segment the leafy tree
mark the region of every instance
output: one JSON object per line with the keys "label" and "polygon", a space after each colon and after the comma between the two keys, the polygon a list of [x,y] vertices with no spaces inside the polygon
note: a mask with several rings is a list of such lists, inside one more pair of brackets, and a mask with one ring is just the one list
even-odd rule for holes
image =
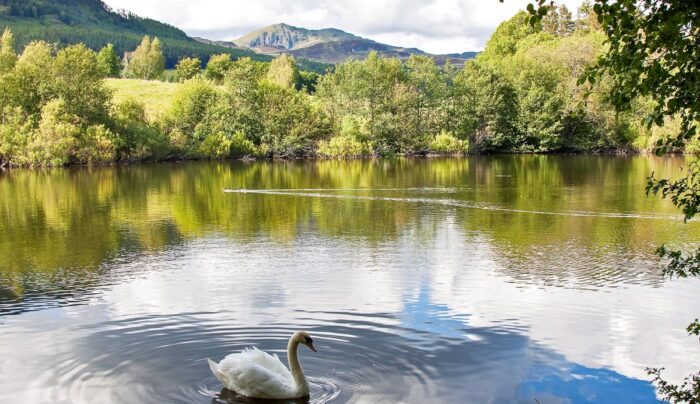
{"label": "leafy tree", "polygon": [[18,59],[15,68],[3,81],[3,90],[0,94],[5,105],[20,107],[25,113],[30,115],[39,113],[44,105],[52,98],[53,78],[50,73],[52,69],[54,47],[44,42],[33,42],[26,47]]}
{"label": "leafy tree", "polygon": [[41,118],[38,129],[34,131],[29,146],[29,163],[35,165],[58,166],[66,164],[70,162],[71,157],[75,151],[80,134],[80,127],[75,124],[77,118],[66,111],[66,102],[60,99],[55,99],[46,104],[42,110],[41,114]]}
{"label": "leafy tree", "polygon": [[233,61],[231,60],[231,56],[227,54],[219,54],[211,57],[208,62],[204,73],[205,77],[218,83],[223,82],[224,78],[233,65]]}
{"label": "leafy tree", "polygon": [[461,137],[469,139],[471,147],[475,150],[496,150],[506,148],[513,145],[518,109],[515,91],[507,81],[497,72],[478,61],[469,61],[455,79],[455,86],[457,90],[459,116],[461,117],[458,127]]}
{"label": "leafy tree", "polygon": [[164,130],[168,134],[172,147],[183,156],[197,156],[196,151],[202,138],[196,134],[197,128],[210,112],[218,97],[218,93],[211,83],[202,79],[194,79],[184,83],[177,91],[173,103],[164,120]]}
{"label": "leafy tree", "polygon": [[14,68],[17,58],[14,47],[15,43],[14,36],[9,28],[5,28],[4,32],[0,38],[0,74],[8,73]]}
{"label": "leafy tree", "polygon": [[111,100],[111,94],[103,84],[103,72],[99,66],[96,53],[82,45],[72,45],[59,51],[52,65],[54,79],[53,86],[53,96],[63,99],[67,113],[74,115],[81,123],[86,124],[106,122],[108,118],[109,104]]}
{"label": "leafy tree", "polygon": [[286,54],[282,54],[273,60],[270,64],[267,74],[267,80],[278,85],[285,87],[295,88],[300,89],[300,75],[294,57],[290,56]]}
{"label": "leafy tree", "polygon": [[150,52],[149,50],[147,59],[148,73],[148,78],[157,78],[161,77],[165,69],[165,57],[163,51],[163,46],[161,41],[156,36],[151,43]]}
{"label": "leafy tree", "polygon": [[164,71],[165,63],[165,59],[163,54],[162,45],[159,39],[155,38],[151,41],[150,36],[144,36],[140,45],[132,52],[126,55],[124,65],[124,76],[130,78],[136,78],[148,80],[152,80],[161,77]]}
{"label": "leafy tree", "polygon": [[115,50],[114,46],[110,42],[98,52],[97,57],[97,61],[99,68],[103,73],[107,77],[119,77],[120,71],[120,62]]}
{"label": "leafy tree", "polygon": [[432,57],[417,55],[412,55],[405,64],[406,72],[406,80],[413,94],[412,101],[412,111],[409,115],[411,122],[411,131],[405,134],[410,138],[405,140],[412,145],[401,149],[408,150],[414,147],[422,147],[428,135],[439,132],[439,119],[437,105],[443,101],[442,97],[445,91],[440,71]]}
{"label": "leafy tree", "polygon": [[179,61],[176,67],[176,78],[180,81],[185,81],[193,78],[199,74],[201,69],[201,61],[197,58],[184,58]]}
{"label": "leafy tree", "polygon": [[557,36],[566,36],[570,35],[574,32],[575,26],[571,13],[566,6],[562,4],[555,7],[550,8],[542,20],[542,26],[544,31]]}

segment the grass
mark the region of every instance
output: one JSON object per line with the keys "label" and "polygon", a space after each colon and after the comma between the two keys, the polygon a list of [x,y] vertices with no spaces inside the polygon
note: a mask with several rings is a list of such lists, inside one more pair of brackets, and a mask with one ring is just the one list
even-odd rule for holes
{"label": "grass", "polygon": [[106,83],[108,87],[114,90],[114,102],[118,103],[127,99],[133,99],[143,102],[146,108],[146,112],[149,118],[153,119],[163,114],[170,107],[176,91],[180,85],[179,83],[173,83],[132,79],[107,79]]}

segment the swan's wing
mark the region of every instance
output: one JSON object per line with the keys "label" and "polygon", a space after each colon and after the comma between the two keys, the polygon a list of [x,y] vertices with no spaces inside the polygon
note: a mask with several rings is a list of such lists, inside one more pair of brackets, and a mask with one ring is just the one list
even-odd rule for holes
{"label": "swan's wing", "polygon": [[278,358],[256,349],[247,349],[240,353],[229,355],[217,365],[215,375],[225,384],[227,388],[245,396],[263,398],[290,398],[296,393],[295,385],[291,374]]}
{"label": "swan's wing", "polygon": [[291,383],[294,383],[291,373],[283,363],[282,363],[277,355],[271,355],[255,347],[244,350],[240,355],[250,361],[277,374]]}

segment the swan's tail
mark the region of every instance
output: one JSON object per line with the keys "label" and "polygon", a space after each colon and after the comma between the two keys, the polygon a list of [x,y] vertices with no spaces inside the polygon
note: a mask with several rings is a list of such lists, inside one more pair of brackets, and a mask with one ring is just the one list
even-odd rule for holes
{"label": "swan's tail", "polygon": [[208,363],[211,370],[215,377],[222,383],[226,386],[228,386],[228,377],[222,372],[221,372],[217,363],[208,358],[207,359]]}

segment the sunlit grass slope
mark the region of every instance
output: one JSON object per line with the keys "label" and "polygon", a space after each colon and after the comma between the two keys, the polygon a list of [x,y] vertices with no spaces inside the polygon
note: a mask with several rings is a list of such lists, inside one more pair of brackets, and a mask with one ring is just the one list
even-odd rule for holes
{"label": "sunlit grass slope", "polygon": [[134,99],[145,104],[147,113],[150,119],[163,114],[168,109],[172,102],[175,93],[180,84],[157,81],[152,81],[133,79],[107,79],[107,86],[114,90],[114,102],[117,103],[127,99]]}

